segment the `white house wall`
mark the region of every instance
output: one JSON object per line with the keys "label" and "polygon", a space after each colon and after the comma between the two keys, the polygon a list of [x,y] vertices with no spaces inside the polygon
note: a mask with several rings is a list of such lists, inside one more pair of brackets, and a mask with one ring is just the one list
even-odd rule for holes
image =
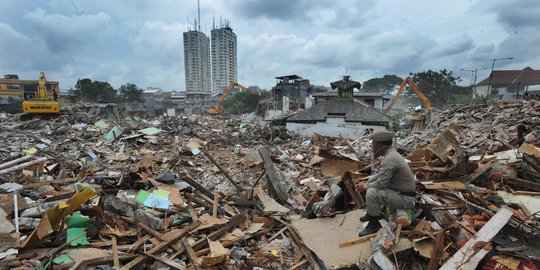
{"label": "white house wall", "polygon": [[326,136],[337,137],[342,136],[348,138],[356,138],[362,134],[368,128],[376,130],[383,130],[387,129],[383,126],[369,125],[363,125],[360,123],[354,122],[356,123],[345,122],[343,118],[328,118],[326,122],[319,122],[315,124],[297,123],[289,122],[285,123],[288,130],[302,136],[311,136],[317,134]]}

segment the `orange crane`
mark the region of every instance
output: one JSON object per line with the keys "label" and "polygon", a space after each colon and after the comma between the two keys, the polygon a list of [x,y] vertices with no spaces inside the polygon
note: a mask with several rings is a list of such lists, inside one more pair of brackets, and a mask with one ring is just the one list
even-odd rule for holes
{"label": "orange crane", "polygon": [[222,95],[218,100],[215,105],[215,108],[207,110],[207,113],[214,114],[221,114],[223,110],[221,106],[221,104],[235,86],[241,89],[253,94],[260,95],[259,93],[248,88],[236,82],[232,82],[223,93]]}
{"label": "orange crane", "polygon": [[418,87],[416,83],[413,81],[411,77],[406,77],[403,81],[398,91],[395,96],[391,100],[389,105],[384,110],[385,113],[388,112],[397,101],[402,93],[404,89],[407,84],[412,88],[414,92],[418,95],[425,105],[426,108],[431,111],[432,109],[431,103],[429,99],[425,95]]}

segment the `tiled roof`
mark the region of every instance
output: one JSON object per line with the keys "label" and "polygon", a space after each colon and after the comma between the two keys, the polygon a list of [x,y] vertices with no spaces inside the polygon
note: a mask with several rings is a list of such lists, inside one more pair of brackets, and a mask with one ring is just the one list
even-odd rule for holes
{"label": "tiled roof", "polygon": [[[492,76],[491,85],[505,85],[514,84],[531,85],[535,85],[540,84],[540,70],[535,70],[529,67],[527,67],[522,70],[495,70],[492,72]],[[476,84],[477,86],[489,84],[489,76],[483,80]]]}
{"label": "tiled roof", "polygon": [[288,118],[287,122],[325,122],[328,115],[344,115],[346,122],[390,122],[390,117],[372,106],[358,100],[352,99],[336,99],[319,103],[308,109],[299,112]]}

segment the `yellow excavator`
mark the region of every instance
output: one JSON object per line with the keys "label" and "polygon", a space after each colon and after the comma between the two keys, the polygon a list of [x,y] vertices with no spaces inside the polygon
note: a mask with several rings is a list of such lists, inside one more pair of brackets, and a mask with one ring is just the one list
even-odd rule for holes
{"label": "yellow excavator", "polygon": [[33,114],[55,114],[59,113],[60,109],[60,105],[58,101],[58,93],[54,92],[53,98],[49,97],[47,93],[46,84],[46,80],[44,72],[40,72],[40,77],[38,83],[38,88],[34,95],[28,95],[24,92],[23,111],[24,113]]}
{"label": "yellow excavator", "polygon": [[221,104],[232,90],[235,87],[237,87],[248,92],[253,94],[260,95],[259,93],[248,88],[236,82],[232,82],[223,93],[222,95],[218,100],[215,105],[215,108],[211,109],[208,109],[206,112],[210,114],[221,114],[223,111]]}
{"label": "yellow excavator", "polygon": [[406,85],[409,85],[417,95],[418,95],[425,105],[426,109],[430,111],[432,110],[431,102],[419,88],[415,82],[413,81],[411,77],[406,77],[403,81],[398,91],[395,96],[391,100],[389,105],[384,110],[385,113],[388,112],[397,101],[402,93]]}
{"label": "yellow excavator", "polygon": [[409,85],[412,89],[420,98],[425,105],[426,111],[421,110],[413,113],[409,113],[404,116],[404,119],[408,120],[410,124],[410,128],[413,130],[420,130],[424,128],[428,124],[431,119],[431,114],[432,108],[430,100],[425,95],[419,88],[415,82],[413,81],[411,77],[406,77],[403,81],[398,91],[384,111],[386,114],[397,101],[402,93],[406,85]]}

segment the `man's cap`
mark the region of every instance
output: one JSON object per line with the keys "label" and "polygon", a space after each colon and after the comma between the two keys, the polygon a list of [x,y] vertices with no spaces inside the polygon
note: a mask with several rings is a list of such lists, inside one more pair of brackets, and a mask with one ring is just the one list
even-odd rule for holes
{"label": "man's cap", "polygon": [[376,131],[371,135],[370,139],[376,142],[385,142],[392,141],[394,134],[391,132],[387,131],[383,130],[385,131]]}

